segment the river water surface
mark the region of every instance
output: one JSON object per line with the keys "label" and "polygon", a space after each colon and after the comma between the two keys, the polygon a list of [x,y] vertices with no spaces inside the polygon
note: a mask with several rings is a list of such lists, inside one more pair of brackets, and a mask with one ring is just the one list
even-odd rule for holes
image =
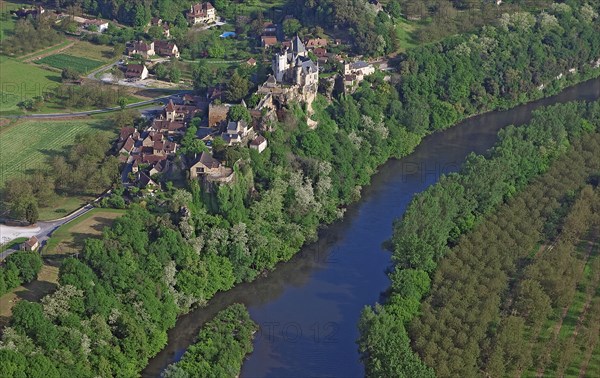
{"label": "river water surface", "polygon": [[365,305],[373,305],[390,284],[385,272],[390,265],[390,253],[382,249],[382,243],[391,237],[393,220],[402,215],[413,196],[437,181],[441,174],[456,171],[470,152],[483,153],[495,143],[498,130],[508,125],[519,125],[529,121],[532,110],[541,106],[576,100],[594,100],[600,98],[600,78],[564,90],[560,94],[506,111],[492,112],[471,118],[447,130],[427,137],[411,155],[399,160],[392,160],[382,166],[372,180],[372,184],[364,190],[360,202],[350,207],[342,221],[335,223],[321,232],[318,242],[306,247],[288,262],[279,264],[274,272],[254,282],[240,285],[227,292],[217,294],[205,308],[198,309],[178,319],[177,325],[169,333],[168,345],[151,361],[143,373],[143,377],[157,377],[167,365],[178,360],[193,341],[203,323],[232,303],[244,303],[248,308],[252,317],[261,327],[254,341],[254,351],[244,363],[241,377],[360,377],[364,375],[364,367],[360,361],[355,341],[358,337],[357,323],[362,309]]}

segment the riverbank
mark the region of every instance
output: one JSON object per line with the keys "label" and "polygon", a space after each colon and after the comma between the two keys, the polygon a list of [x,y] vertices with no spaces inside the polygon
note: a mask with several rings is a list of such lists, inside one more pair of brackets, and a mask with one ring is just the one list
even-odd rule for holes
{"label": "riverbank", "polygon": [[[362,306],[379,301],[379,294],[390,285],[385,272],[390,263],[390,255],[381,248],[381,243],[390,238],[392,221],[403,212],[413,195],[436,181],[440,174],[456,171],[469,152],[483,153],[495,142],[497,130],[507,125],[527,123],[530,118],[531,111],[542,106],[576,100],[592,100],[600,97],[600,80],[596,79],[564,90],[560,95],[544,99],[506,111],[488,113],[471,118],[450,129],[426,137],[412,154],[403,159],[388,161],[372,179],[372,184],[364,190],[361,201],[348,209],[344,220],[337,222],[321,233],[319,241],[306,247],[289,262],[279,264],[274,271],[252,283],[240,285],[225,293],[218,293],[207,306],[180,317],[175,328],[169,331],[169,345],[152,360],[142,375],[146,377],[157,377],[163,367],[179,358],[204,322],[230,303],[239,302],[247,305],[254,320],[261,324],[262,330],[255,342],[255,350],[242,369],[242,376],[286,375],[293,371],[314,375],[330,373],[334,375],[361,376],[363,372],[354,341],[358,338],[356,326]],[[290,337],[299,329],[303,332],[296,341]],[[314,338],[317,331],[319,338]]]}

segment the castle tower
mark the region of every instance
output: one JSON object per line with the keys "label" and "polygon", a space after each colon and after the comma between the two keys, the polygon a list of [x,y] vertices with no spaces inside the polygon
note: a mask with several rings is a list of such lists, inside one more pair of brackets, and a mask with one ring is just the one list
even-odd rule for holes
{"label": "castle tower", "polygon": [[275,78],[277,82],[283,81],[285,73],[288,69],[287,56],[287,49],[285,49],[281,52],[276,54],[273,60],[273,67],[272,67]]}

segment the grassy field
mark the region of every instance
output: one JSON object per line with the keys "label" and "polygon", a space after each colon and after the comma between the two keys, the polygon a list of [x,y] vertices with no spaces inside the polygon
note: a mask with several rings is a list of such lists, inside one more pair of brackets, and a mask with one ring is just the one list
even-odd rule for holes
{"label": "grassy field", "polygon": [[79,250],[87,238],[100,236],[104,228],[110,226],[114,220],[124,214],[126,210],[110,209],[99,209],[94,209],[82,216],[60,227],[54,232],[44,248],[43,255],[48,256],[65,255],[69,255]]}
{"label": "grassy field", "polygon": [[0,297],[0,326],[4,326],[8,324],[9,319],[11,315],[13,306],[19,301],[24,299],[30,301],[37,301],[46,295],[52,292],[56,289],[58,281],[58,274],[59,268],[56,266],[44,264],[39,272],[37,280],[33,281],[26,285],[17,287]]}
{"label": "grassy field", "polygon": [[107,121],[94,118],[82,118],[74,120],[29,120],[21,122],[17,122],[11,126],[2,130],[0,134],[0,187],[2,187],[7,179],[16,175],[26,173],[33,169],[47,168],[49,159],[73,143],[76,135],[84,132],[102,130],[111,130]]}
{"label": "grassy field", "polygon": [[97,45],[87,41],[76,41],[74,45],[68,49],[63,52],[67,54],[76,57],[80,57],[102,62],[104,64],[117,60],[112,55],[112,47],[104,45]]}
{"label": "grassy field", "polygon": [[82,74],[87,73],[105,64],[101,61],[94,60],[87,58],[74,56],[66,54],[60,53],[58,54],[51,55],[35,61],[36,64],[41,64],[50,66],[58,69],[71,68],[77,71]]}
{"label": "grassy field", "polygon": [[396,30],[400,43],[400,47],[399,52],[402,52],[410,48],[417,46],[418,42],[414,39],[413,35],[414,31],[418,28],[418,24],[404,19],[398,19],[396,25]]}
{"label": "grassy field", "polygon": [[20,8],[22,6],[19,4],[0,0],[0,40],[12,35],[15,25],[15,20],[10,13],[11,10],[15,10]]}
{"label": "grassy field", "polygon": [[11,58],[0,56],[0,63],[2,71],[0,78],[0,115],[4,115],[21,113],[17,105],[21,101],[41,95],[57,86],[61,81],[60,73],[46,70],[31,64],[23,63]]}

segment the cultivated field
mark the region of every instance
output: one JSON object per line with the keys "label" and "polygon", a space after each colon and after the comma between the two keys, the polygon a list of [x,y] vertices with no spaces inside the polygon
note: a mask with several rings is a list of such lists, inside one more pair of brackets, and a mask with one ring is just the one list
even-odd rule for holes
{"label": "cultivated field", "polygon": [[54,87],[58,86],[61,81],[60,73],[46,70],[31,64],[23,63],[11,58],[0,56],[0,63],[2,71],[0,78],[0,115],[20,112],[17,104],[23,100],[32,98],[41,95],[46,92],[51,91]]}
{"label": "cultivated field", "polygon": [[24,174],[33,169],[47,168],[49,159],[73,143],[76,135],[84,132],[102,130],[108,130],[109,126],[106,121],[90,118],[81,118],[83,119],[54,121],[42,120],[30,120],[19,122],[2,130],[0,134],[0,188],[11,177],[20,174]]}
{"label": "cultivated field", "polygon": [[103,62],[82,57],[79,57],[61,53],[57,54],[51,55],[35,61],[36,64],[42,64],[59,69],[70,68],[75,70],[83,74],[87,73],[103,65]]}
{"label": "cultivated field", "polygon": [[80,250],[85,240],[91,237],[97,237],[101,235],[104,228],[110,226],[116,218],[122,216],[125,212],[124,210],[110,209],[98,209],[91,210],[91,211],[73,221],[62,226],[55,231],[44,249],[43,253],[45,256],[70,255]]}

